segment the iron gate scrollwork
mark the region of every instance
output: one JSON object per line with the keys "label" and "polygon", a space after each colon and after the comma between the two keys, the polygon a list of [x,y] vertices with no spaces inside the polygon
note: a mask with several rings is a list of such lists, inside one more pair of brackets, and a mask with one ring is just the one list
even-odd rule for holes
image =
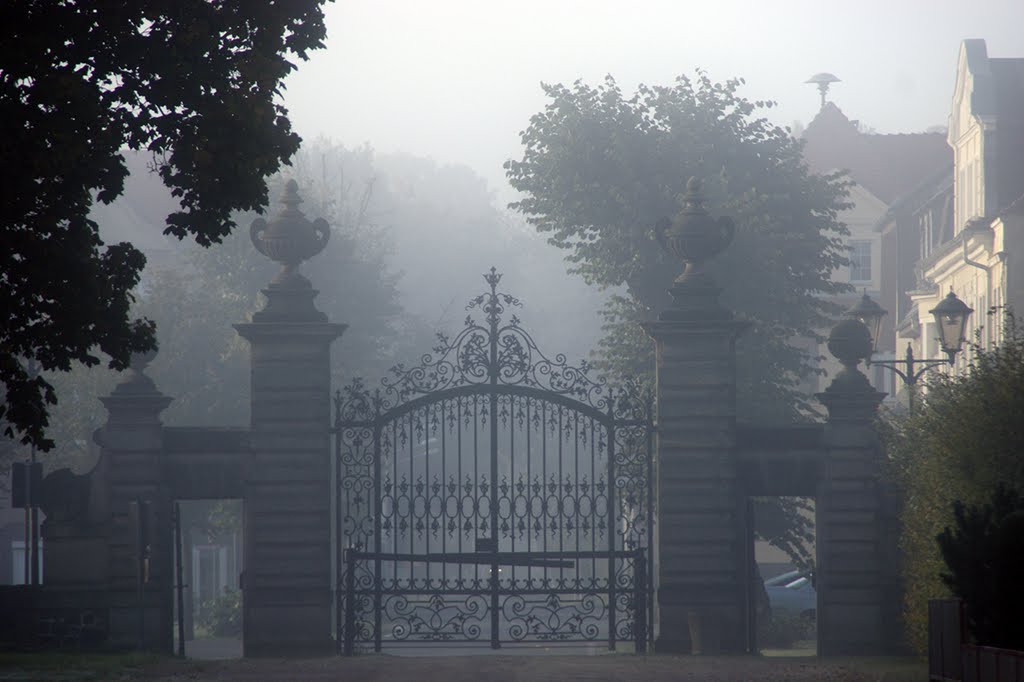
{"label": "iron gate scrollwork", "polygon": [[466,323],[454,338],[439,333],[437,345],[414,366],[396,365],[373,391],[358,380],[335,394],[335,429],[339,647],[349,654],[355,648],[434,642],[481,644],[604,642],[611,648],[626,639],[643,651],[653,631],[653,432],[650,397],[635,387],[613,391],[604,382],[590,379],[588,364],[570,365],[564,355],[545,357],[515,315],[504,317],[521,302],[496,288],[502,276],[493,269],[485,277],[490,289],[468,302]]}

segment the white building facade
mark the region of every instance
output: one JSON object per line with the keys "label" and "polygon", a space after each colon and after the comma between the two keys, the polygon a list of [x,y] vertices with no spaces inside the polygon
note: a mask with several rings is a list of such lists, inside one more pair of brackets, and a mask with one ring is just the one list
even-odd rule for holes
{"label": "white building facade", "polygon": [[[1002,339],[1004,315],[1007,309],[1024,310],[1024,111],[1024,58],[1000,59],[989,58],[983,40],[965,40],[960,49],[947,141],[954,154],[953,238],[934,246],[923,230],[918,287],[909,294],[915,306],[916,325],[905,325],[898,333],[897,348],[910,342],[917,358],[942,357],[930,312],[950,290],[974,310],[966,332],[968,339],[989,350]],[[964,369],[973,357],[974,347],[969,343],[957,358],[955,372]]]}

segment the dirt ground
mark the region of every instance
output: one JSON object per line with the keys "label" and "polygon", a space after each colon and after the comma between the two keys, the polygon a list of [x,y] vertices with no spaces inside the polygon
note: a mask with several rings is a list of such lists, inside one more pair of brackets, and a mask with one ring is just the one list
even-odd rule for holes
{"label": "dirt ground", "polygon": [[542,655],[504,656],[480,655],[473,656],[399,657],[366,655],[348,659],[336,658],[295,660],[161,661],[144,666],[119,679],[189,681],[225,680],[240,681],[305,680],[452,682],[528,682],[585,680],[589,681],[684,680],[737,681],[755,680],[804,681],[873,681],[898,682],[926,679],[925,669],[918,662],[893,659],[857,659],[828,661],[811,658],[635,656],[629,655],[580,656]]}

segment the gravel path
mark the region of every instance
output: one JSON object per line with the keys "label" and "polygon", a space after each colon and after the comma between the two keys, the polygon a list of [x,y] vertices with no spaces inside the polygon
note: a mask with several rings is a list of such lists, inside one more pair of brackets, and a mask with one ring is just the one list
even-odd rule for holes
{"label": "gravel path", "polygon": [[637,656],[623,655],[583,656],[490,656],[399,657],[366,655],[349,659],[337,658],[293,660],[165,661],[145,667],[122,679],[188,681],[226,680],[239,681],[318,681],[322,680],[399,682],[405,680],[420,682],[532,682],[585,680],[589,681],[688,680],[728,681],[760,680],[865,682],[870,681],[900,682],[921,679],[926,671],[916,662],[880,659],[829,661],[810,658]]}

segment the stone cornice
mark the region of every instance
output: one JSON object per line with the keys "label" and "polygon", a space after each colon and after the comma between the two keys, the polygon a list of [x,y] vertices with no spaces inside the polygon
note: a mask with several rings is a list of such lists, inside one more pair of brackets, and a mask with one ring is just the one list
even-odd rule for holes
{"label": "stone cornice", "polygon": [[254,322],[234,324],[233,328],[245,339],[251,341],[259,339],[274,338],[280,339],[289,337],[309,339],[314,338],[322,338],[329,342],[334,340],[341,336],[349,325],[338,323],[316,322],[274,321],[276,322]]}
{"label": "stone cornice", "polygon": [[715,320],[696,319],[692,320],[661,320],[644,322],[640,323],[641,328],[650,336],[655,339],[676,336],[709,335],[729,335],[734,338],[739,336],[744,330],[750,326],[750,322],[732,319],[721,319]]}

